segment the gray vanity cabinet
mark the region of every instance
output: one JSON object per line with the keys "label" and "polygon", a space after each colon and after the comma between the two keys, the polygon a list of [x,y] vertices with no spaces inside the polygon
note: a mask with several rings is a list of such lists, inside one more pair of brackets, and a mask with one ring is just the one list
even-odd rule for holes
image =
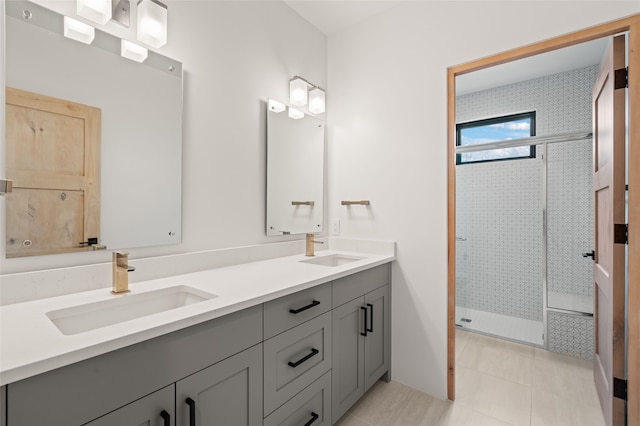
{"label": "gray vanity cabinet", "polygon": [[380,378],[387,379],[390,366],[390,264],[384,264],[221,317],[37,375],[0,387],[0,426],[115,426],[134,426],[143,424],[151,426],[302,426],[328,426],[334,423]]}
{"label": "gray vanity cabinet", "polygon": [[[332,418],[334,423],[379,379],[388,373],[390,364],[390,327],[389,270],[387,264],[338,280],[334,282],[333,293],[334,307],[332,315],[333,339],[332,378]],[[345,299],[358,296],[344,303]]]}
{"label": "gray vanity cabinet", "polygon": [[239,426],[257,426],[262,425],[262,345],[259,344],[190,376],[176,383],[176,394],[177,426],[201,426],[216,425]]}
{"label": "gray vanity cabinet", "polygon": [[86,424],[85,426],[138,426],[142,425],[157,426],[176,426],[174,411],[174,396],[175,394],[174,385],[170,385],[108,414]]}
{"label": "gray vanity cabinet", "polygon": [[[139,401],[159,390],[163,389],[212,366],[220,365],[240,354],[248,348],[256,348],[261,363],[262,321],[263,317],[262,304],[253,307],[91,358],[7,385],[7,426],[73,426],[83,425],[109,413],[115,413],[124,407],[124,414],[133,401]],[[261,372],[259,372],[260,385],[256,391],[257,403],[261,408]],[[147,414],[151,418],[155,416],[157,409]],[[128,420],[111,425],[129,424]],[[131,423],[137,418],[138,413],[134,412]],[[188,425],[177,421],[176,426]],[[170,409],[176,403],[172,399]]]}

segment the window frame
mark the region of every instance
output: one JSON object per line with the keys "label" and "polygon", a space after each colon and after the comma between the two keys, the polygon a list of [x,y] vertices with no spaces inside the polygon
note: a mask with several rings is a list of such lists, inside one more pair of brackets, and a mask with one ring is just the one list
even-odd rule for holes
{"label": "window frame", "polygon": [[[465,129],[478,127],[482,127],[494,124],[507,123],[520,120],[526,118],[530,119],[530,137],[536,136],[536,111],[531,111],[527,112],[507,115],[461,123],[456,123],[456,146],[471,146],[469,145],[461,145],[461,132]],[[530,145],[529,155],[513,157],[471,161],[462,161],[462,154],[456,153],[456,165],[460,165],[486,163],[500,161],[505,161],[527,159],[536,159],[536,145]]]}

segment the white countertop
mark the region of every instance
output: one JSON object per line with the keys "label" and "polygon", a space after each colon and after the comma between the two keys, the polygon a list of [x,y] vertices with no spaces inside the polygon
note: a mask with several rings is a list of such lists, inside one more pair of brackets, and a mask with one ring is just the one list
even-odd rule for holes
{"label": "white countertop", "polygon": [[[0,385],[4,385],[187,327],[259,304],[395,260],[395,254],[375,254],[330,250],[317,251],[317,258],[334,254],[362,257],[363,259],[332,267],[299,262],[310,258],[301,255],[290,256],[135,283],[130,285],[131,292],[123,295],[113,295],[105,288],[9,305],[0,307]],[[93,330],[71,335],[63,335],[45,314],[51,311],[170,287],[184,285],[213,294],[217,297],[190,305]]]}

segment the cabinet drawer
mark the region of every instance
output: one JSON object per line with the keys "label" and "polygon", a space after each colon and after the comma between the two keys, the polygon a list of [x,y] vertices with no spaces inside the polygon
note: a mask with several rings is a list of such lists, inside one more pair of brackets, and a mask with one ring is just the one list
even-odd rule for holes
{"label": "cabinet drawer", "polygon": [[331,368],[332,345],[331,336],[331,313],[328,312],[264,342],[264,416],[268,415],[317,379]]}
{"label": "cabinet drawer", "polygon": [[331,372],[327,372],[321,378],[317,380],[270,415],[264,419],[263,426],[300,426],[304,425],[315,426],[331,426]]}
{"label": "cabinet drawer", "polygon": [[390,282],[390,264],[385,264],[334,281],[332,290],[333,298],[333,307],[336,307],[376,289]]}
{"label": "cabinet drawer", "polygon": [[326,283],[315,287],[280,298],[264,304],[264,338],[268,339],[278,334],[330,310],[331,306],[331,283]]}

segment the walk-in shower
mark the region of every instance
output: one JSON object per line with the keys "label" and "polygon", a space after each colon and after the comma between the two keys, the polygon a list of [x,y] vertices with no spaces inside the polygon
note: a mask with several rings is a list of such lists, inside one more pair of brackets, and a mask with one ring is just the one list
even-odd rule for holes
{"label": "walk-in shower", "polygon": [[[520,117],[531,113],[531,133],[543,136],[505,136],[502,141],[478,139],[472,142],[462,143],[459,131],[458,162],[456,170],[456,325],[470,330],[539,346],[585,358],[591,358],[593,349],[593,262],[589,255],[593,248],[593,201],[592,184],[591,89],[598,70],[597,65],[457,97],[457,123],[486,122],[494,126],[530,129],[520,122],[502,122],[495,117]],[[503,152],[504,158],[486,156],[478,161],[464,161],[464,154]],[[518,149],[515,159],[505,158]]]}

